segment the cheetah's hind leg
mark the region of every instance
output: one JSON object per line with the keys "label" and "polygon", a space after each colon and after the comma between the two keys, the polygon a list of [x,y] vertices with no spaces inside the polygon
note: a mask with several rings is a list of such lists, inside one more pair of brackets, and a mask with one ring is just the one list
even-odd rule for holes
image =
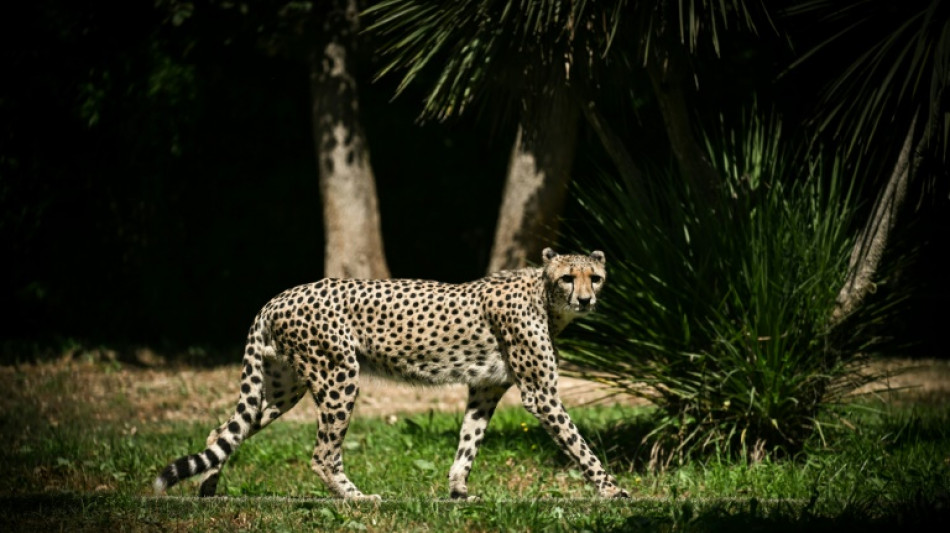
{"label": "cheetah's hind leg", "polygon": [[[281,360],[266,355],[263,359],[263,376],[259,383],[262,388],[261,408],[257,416],[252,418],[249,431],[244,440],[248,439],[295,406],[303,395],[306,389],[299,382],[293,369]],[[203,496],[215,496],[220,472],[226,460],[207,471],[201,476],[199,494]],[[206,443],[209,447],[216,442],[220,435],[234,419],[234,418],[210,433]],[[241,416],[243,421],[247,422],[244,416],[248,411],[242,413],[239,400],[238,409],[234,416]],[[242,396],[244,388],[243,384],[245,380],[242,374]],[[251,377],[252,384],[257,384],[256,379]]]}
{"label": "cheetah's hind leg", "polygon": [[487,427],[498,403],[510,386],[473,386],[469,386],[468,403],[460,432],[458,448],[449,476],[450,495],[452,499],[475,501],[479,498],[468,494],[467,480]]}
{"label": "cheetah's hind leg", "polygon": [[359,369],[354,349],[352,354],[346,353],[339,357],[332,354],[323,354],[324,358],[345,363],[335,365],[326,373],[311,378],[310,385],[318,414],[318,425],[317,438],[312,457],[311,466],[333,495],[349,500],[381,500],[380,495],[365,495],[345,475],[342,457],[342,442],[347,432],[354,405],[359,392]]}

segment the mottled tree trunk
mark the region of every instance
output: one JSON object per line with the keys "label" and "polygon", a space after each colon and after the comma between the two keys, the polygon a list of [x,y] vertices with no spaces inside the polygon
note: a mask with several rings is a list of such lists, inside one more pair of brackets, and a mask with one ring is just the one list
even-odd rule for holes
{"label": "mottled tree trunk", "polygon": [[562,209],[570,179],[574,157],[578,122],[578,110],[567,88],[559,84],[552,84],[526,100],[510,159],[488,272],[525,267],[530,262],[540,262],[542,248],[552,244],[557,235],[558,218]]}
{"label": "mottled tree trunk", "polygon": [[849,273],[844,286],[840,289],[830,323],[835,326],[840,323],[854,312],[865,298],[874,288],[873,277],[876,273],[885,252],[889,236],[895,225],[898,213],[904,203],[911,174],[917,163],[919,148],[927,142],[922,139],[915,148],[913,141],[916,131],[917,118],[915,114],[910,126],[896,164],[887,183],[876,200],[869,218],[854,245],[849,262]]}
{"label": "mottled tree trunk", "polygon": [[313,125],[317,156],[325,233],[324,275],[328,277],[389,278],[389,270],[385,259],[374,175],[371,168],[366,139],[360,123],[356,80],[354,76],[353,53],[359,27],[357,0],[329,0],[314,4],[317,35],[310,56],[310,71]]}

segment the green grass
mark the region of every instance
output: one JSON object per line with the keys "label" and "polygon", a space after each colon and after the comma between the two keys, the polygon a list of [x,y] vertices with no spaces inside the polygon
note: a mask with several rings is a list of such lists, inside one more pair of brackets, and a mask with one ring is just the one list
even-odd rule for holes
{"label": "green grass", "polygon": [[418,414],[388,425],[384,420],[356,417],[346,441],[347,474],[365,491],[383,495],[381,505],[332,501],[307,462],[316,431],[313,424],[279,421],[239,449],[224,472],[218,492],[225,498],[197,499],[194,481],[175,486],[168,497],[152,498],[150,481],[165,464],[180,455],[199,450],[210,427],[216,422],[143,424],[97,422],[97,414],[77,405],[70,421],[38,416],[40,407],[29,405],[0,414],[5,445],[0,448],[0,530],[267,530],[470,531],[501,530],[564,531],[797,530],[804,528],[826,531],[855,526],[873,530],[924,526],[933,518],[946,518],[950,483],[950,408],[941,406],[887,407],[871,410],[862,403],[845,408],[853,429],[830,429],[806,451],[794,457],[752,464],[717,453],[653,475],[643,469],[650,449],[638,445],[654,420],[647,408],[574,408],[577,424],[635,498],[631,501],[600,501],[532,418],[520,409],[503,409],[495,417],[470,479],[470,490],[484,500],[465,504],[447,501],[447,472],[454,454],[460,414]]}

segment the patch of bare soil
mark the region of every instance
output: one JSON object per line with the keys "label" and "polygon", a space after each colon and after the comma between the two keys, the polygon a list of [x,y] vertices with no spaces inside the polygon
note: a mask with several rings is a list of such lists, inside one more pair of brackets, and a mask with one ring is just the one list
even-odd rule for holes
{"label": "patch of bare soil", "polygon": [[[11,393],[0,395],[0,413],[28,406],[52,424],[70,423],[65,419],[80,412],[87,419],[106,421],[125,421],[131,424],[179,420],[195,421],[222,420],[231,414],[237,399],[241,366],[233,365],[206,369],[158,367],[152,368],[122,365],[102,359],[65,357],[59,361],[12,366],[0,366],[0,381],[12,385]],[[371,377],[363,379],[356,416],[395,416],[432,410],[462,412],[466,402],[465,386],[419,387]],[[941,402],[950,399],[950,361],[930,360],[889,360],[875,363],[875,371],[892,375],[886,382],[866,387],[863,391],[882,390],[888,385],[897,391],[880,392],[887,400]],[[602,403],[643,404],[643,399],[612,395],[607,386],[562,376],[560,390],[567,406]],[[285,418],[293,420],[314,421],[316,417],[312,402],[304,398]],[[514,387],[502,400],[502,405],[521,405],[517,391]]]}
{"label": "patch of bare soil", "polygon": [[870,371],[882,375],[883,379],[877,382],[866,385],[857,390],[854,394],[876,394],[888,401],[941,404],[950,400],[950,360],[926,359],[911,360],[907,359],[888,359],[871,362]]}
{"label": "patch of bare soil", "polygon": [[[154,422],[177,420],[193,420],[224,419],[232,413],[237,400],[241,366],[230,365],[207,369],[181,368],[146,368],[95,361],[81,361],[65,358],[56,362],[0,367],[0,381],[13,384],[12,394],[0,395],[0,413],[27,405],[37,408],[41,415],[55,425],[78,411],[97,421]],[[356,410],[358,416],[386,416],[435,411],[465,411],[467,389],[463,386],[423,387],[372,377],[363,378]],[[562,396],[569,405],[616,402],[635,403],[636,399],[612,396],[605,386],[573,378],[561,377]],[[306,398],[282,418],[293,420],[317,420],[313,402]],[[513,389],[503,397],[502,405],[521,405],[517,390]]]}

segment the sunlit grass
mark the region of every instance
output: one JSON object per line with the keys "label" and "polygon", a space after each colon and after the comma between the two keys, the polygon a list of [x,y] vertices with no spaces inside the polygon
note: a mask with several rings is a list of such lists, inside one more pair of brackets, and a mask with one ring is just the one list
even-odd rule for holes
{"label": "sunlit grass", "polygon": [[198,499],[196,483],[189,480],[173,488],[167,498],[151,498],[151,480],[165,464],[180,455],[199,450],[214,420],[132,426],[121,422],[95,423],[95,413],[77,413],[77,419],[50,424],[28,407],[2,415],[4,434],[27,435],[0,449],[4,472],[0,479],[0,522],[30,529],[133,529],[232,530],[238,529],[411,530],[677,530],[681,529],[722,530],[750,524],[765,528],[780,524],[832,529],[843,523],[882,526],[934,517],[950,488],[950,407],[894,407],[861,405],[848,407],[855,428],[829,428],[823,445],[816,439],[807,451],[787,459],[752,462],[726,454],[713,454],[662,473],[650,473],[643,467],[648,450],[637,443],[649,430],[651,408],[597,407],[571,410],[582,431],[635,498],[632,502],[600,501],[533,418],[517,407],[498,411],[470,477],[470,490],[484,499],[478,504],[459,504],[447,500],[447,475],[457,442],[460,414],[419,414],[388,423],[380,418],[356,418],[348,435],[345,453],[348,474],[364,491],[383,495],[382,505],[346,504],[331,499],[307,463],[315,435],[315,424],[280,420],[241,447],[225,469],[218,492],[226,498]]}

